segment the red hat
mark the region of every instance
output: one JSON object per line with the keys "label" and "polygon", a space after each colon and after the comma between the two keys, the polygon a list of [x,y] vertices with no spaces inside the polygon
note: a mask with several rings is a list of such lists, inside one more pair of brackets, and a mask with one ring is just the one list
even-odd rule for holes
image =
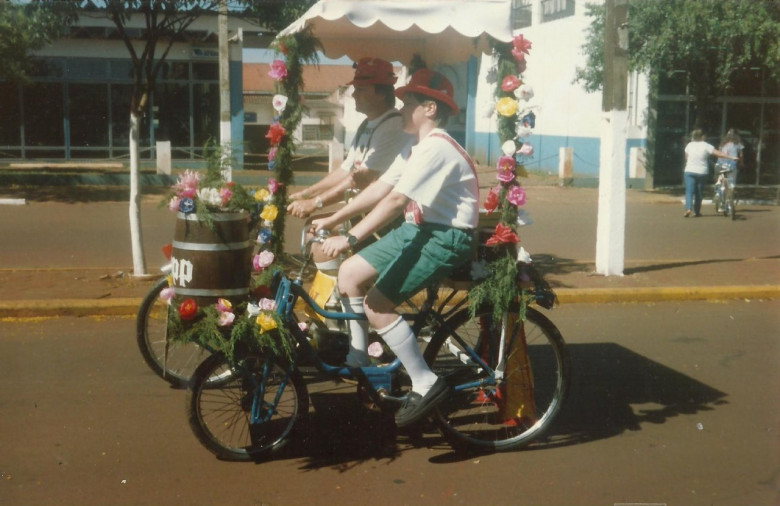
{"label": "red hat", "polygon": [[395,96],[403,100],[403,96],[408,92],[417,93],[439,101],[448,106],[451,110],[453,115],[457,114],[459,109],[453,98],[454,94],[452,84],[446,77],[439,73],[429,69],[423,68],[415,72],[407,85],[396,89]]}
{"label": "red hat", "polygon": [[364,57],[352,66],[356,69],[354,77],[347,85],[367,85],[376,84],[393,86],[396,82],[397,78],[394,74],[392,63],[378,58]]}

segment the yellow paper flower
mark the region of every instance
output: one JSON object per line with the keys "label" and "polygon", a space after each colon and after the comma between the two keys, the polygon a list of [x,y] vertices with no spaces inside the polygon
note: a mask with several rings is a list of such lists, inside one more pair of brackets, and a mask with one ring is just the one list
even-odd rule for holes
{"label": "yellow paper flower", "polygon": [[517,102],[514,98],[508,97],[502,97],[496,104],[496,108],[497,112],[503,116],[508,117],[514,115],[517,111],[518,106]]}
{"label": "yellow paper flower", "polygon": [[258,316],[256,321],[262,332],[267,332],[278,327],[275,320],[269,313],[263,312]]}
{"label": "yellow paper flower", "polygon": [[266,205],[260,215],[263,220],[269,221],[273,221],[276,219],[278,212],[278,208],[274,205]]}
{"label": "yellow paper flower", "polygon": [[270,196],[270,192],[266,189],[265,188],[261,188],[256,191],[254,195],[255,200],[261,202],[265,200]]}

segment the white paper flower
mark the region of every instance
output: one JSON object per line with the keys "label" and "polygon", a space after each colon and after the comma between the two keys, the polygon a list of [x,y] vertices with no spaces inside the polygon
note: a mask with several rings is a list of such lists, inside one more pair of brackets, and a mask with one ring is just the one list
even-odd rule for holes
{"label": "white paper flower", "polygon": [[259,315],[261,311],[261,309],[258,304],[250,303],[247,306],[247,313],[249,317],[253,317]]}
{"label": "white paper flower", "polygon": [[272,101],[272,105],[275,110],[280,114],[286,108],[288,97],[280,94],[278,94],[273,96]]}
{"label": "white paper flower", "polygon": [[515,97],[521,100],[529,101],[534,95],[533,88],[529,85],[523,84],[514,91]]}
{"label": "white paper flower", "polygon": [[371,343],[368,347],[367,351],[369,356],[376,358],[381,358],[384,352],[383,347],[381,343],[375,341]]}
{"label": "white paper flower", "polygon": [[518,124],[516,132],[518,138],[522,139],[528,137],[532,134],[532,129],[529,127],[525,126],[521,124]]}
{"label": "white paper flower", "polygon": [[502,149],[502,153],[506,156],[513,156],[516,150],[516,145],[514,141],[512,140],[507,140],[507,141],[503,143],[501,149]]}
{"label": "white paper flower", "polygon": [[518,226],[531,225],[533,222],[528,213],[523,209],[517,209],[517,218],[516,222]]}
{"label": "white paper flower", "polygon": [[518,247],[517,255],[517,259],[519,262],[526,263],[531,263],[532,261],[531,255],[521,246]]}
{"label": "white paper flower", "polygon": [[217,206],[221,206],[222,198],[218,189],[214,188],[203,188],[198,191],[198,197],[205,203],[209,205]]}

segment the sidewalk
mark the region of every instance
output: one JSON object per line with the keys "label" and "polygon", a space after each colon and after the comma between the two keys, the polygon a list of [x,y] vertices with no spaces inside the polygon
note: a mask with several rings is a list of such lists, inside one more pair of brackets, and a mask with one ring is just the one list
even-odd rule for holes
{"label": "sidewalk", "polygon": [[[529,196],[525,207],[535,224],[520,229],[522,245],[533,254],[534,262],[557,292],[559,303],[619,303],[697,300],[759,299],[780,298],[780,208],[774,205],[746,204],[739,207],[736,223],[715,215],[713,210],[705,206],[702,218],[683,219],[679,192],[627,190],[624,276],[603,276],[594,273],[598,189],[588,188],[560,188],[553,177],[536,176],[524,181]],[[0,188],[0,199],[25,199],[25,205],[0,205],[0,222],[4,223],[4,238],[0,246],[0,318],[19,318],[65,316],[134,315],[141,301],[159,277],[162,260],[158,247],[163,245],[172,232],[167,210],[158,209],[159,192],[148,191],[143,205],[145,246],[149,243],[147,257],[149,277],[133,277],[124,223],[127,219],[126,195],[121,189],[71,188]],[[291,230],[287,249],[293,251],[297,230]]]}

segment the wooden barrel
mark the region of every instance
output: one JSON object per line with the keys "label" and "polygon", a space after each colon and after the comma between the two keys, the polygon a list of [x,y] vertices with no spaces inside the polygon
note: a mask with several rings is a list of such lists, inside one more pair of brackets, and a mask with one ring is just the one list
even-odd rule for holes
{"label": "wooden barrel", "polygon": [[253,246],[249,238],[248,219],[245,213],[214,213],[213,218],[213,230],[193,213],[189,214],[177,213],[177,218],[172,249],[172,271],[173,285],[178,300],[193,298],[202,306],[215,302],[217,298],[223,297],[235,302],[246,299],[249,292]]}

